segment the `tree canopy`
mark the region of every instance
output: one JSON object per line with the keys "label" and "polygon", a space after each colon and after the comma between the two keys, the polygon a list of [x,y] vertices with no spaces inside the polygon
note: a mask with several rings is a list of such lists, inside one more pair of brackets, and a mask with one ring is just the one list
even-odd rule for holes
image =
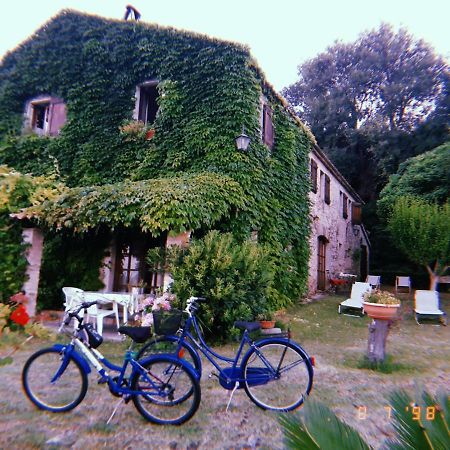
{"label": "tree canopy", "polygon": [[401,164],[397,173],[391,176],[388,183],[380,193],[380,198],[377,204],[381,217],[387,217],[392,206],[399,197],[408,195],[418,197],[426,201],[435,202],[441,204],[445,203],[450,196],[450,141],[433,150],[409,159]]}
{"label": "tree canopy", "polygon": [[433,49],[422,40],[416,40],[403,28],[396,33],[388,24],[382,24],[379,29],[362,34],[358,40],[349,44],[338,42],[316,57],[299,66],[299,81],[287,88],[284,92],[290,102],[302,112],[302,116],[309,122],[320,140],[323,136],[346,128],[357,129],[364,125],[372,124],[390,129],[411,129],[433,109],[434,102],[443,89],[443,77],[447,68],[445,61],[434,53]]}
{"label": "tree canopy", "polygon": [[[338,168],[356,189],[365,201],[373,200],[387,180],[389,174],[396,172],[399,164],[406,159],[433,148],[448,139],[448,115],[450,110],[448,96],[449,66],[424,40],[417,40],[404,29],[395,32],[391,26],[384,24],[377,29],[364,33],[355,42],[349,43],[336,42],[321,54],[299,66],[299,80],[284,90],[283,94],[297,110],[300,116],[308,122],[319,143]],[[420,133],[420,138],[416,139],[413,133]]]}
{"label": "tree canopy", "polygon": [[443,274],[447,270],[450,259],[450,203],[448,202],[441,206],[411,197],[401,197],[396,202],[388,222],[388,228],[392,235],[396,246],[412,261],[425,266],[430,276],[430,289],[435,290],[438,276]]}

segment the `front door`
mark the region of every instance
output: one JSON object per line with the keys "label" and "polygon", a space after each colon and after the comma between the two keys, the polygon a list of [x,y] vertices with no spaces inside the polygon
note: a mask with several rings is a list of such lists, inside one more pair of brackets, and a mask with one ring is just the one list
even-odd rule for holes
{"label": "front door", "polygon": [[326,249],[327,239],[323,236],[319,236],[318,241],[318,253],[317,284],[317,290],[326,290]]}

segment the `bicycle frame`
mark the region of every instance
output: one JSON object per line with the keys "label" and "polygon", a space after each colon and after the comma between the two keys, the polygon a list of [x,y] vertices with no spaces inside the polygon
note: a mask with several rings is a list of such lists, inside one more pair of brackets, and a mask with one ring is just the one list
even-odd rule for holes
{"label": "bicycle frame", "polygon": [[[113,393],[123,395],[144,395],[150,393],[147,391],[139,391],[131,390],[126,383],[124,385],[126,371],[130,364],[132,368],[130,378],[137,372],[141,374],[144,378],[155,390],[152,395],[164,396],[159,391],[153,379],[148,376],[148,372],[138,361],[133,358],[135,352],[132,351],[133,342],[125,354],[123,365],[121,366],[116,365],[109,361],[101,352],[94,348],[90,348],[78,337],[74,336],[69,345],[56,344],[52,347],[64,355],[61,366],[55,374],[51,381],[53,383],[63,374],[69,363],[71,358],[77,360],[86,374],[91,372],[89,363],[95,368],[101,377],[99,382],[103,383],[107,383]],[[103,365],[109,370],[120,373],[117,377],[113,377],[108,374]],[[78,329],[75,332],[81,331],[83,327],[81,318]],[[153,358],[150,357],[143,360],[142,365]],[[151,374],[156,381],[163,382],[159,378]],[[186,368],[194,372],[189,367]]]}
{"label": "bicycle frame", "polygon": [[[240,385],[247,380],[242,376],[240,368],[238,364],[243,352],[244,347],[246,344],[250,347],[247,353],[253,349],[263,362],[271,376],[275,377],[279,372],[282,361],[281,359],[279,366],[275,369],[259,350],[258,347],[249,336],[248,330],[244,330],[244,332],[238,349],[234,358],[230,358],[219,354],[210,348],[205,341],[203,337],[196,318],[194,315],[189,314],[188,318],[181,334],[178,338],[178,348],[177,353],[181,350],[183,342],[188,338],[194,345],[194,350],[199,350],[218,371],[221,384],[225,389],[232,389],[236,387],[236,383]],[[218,360],[231,364],[231,367],[222,368],[217,361]],[[193,325],[196,338],[190,331]]]}

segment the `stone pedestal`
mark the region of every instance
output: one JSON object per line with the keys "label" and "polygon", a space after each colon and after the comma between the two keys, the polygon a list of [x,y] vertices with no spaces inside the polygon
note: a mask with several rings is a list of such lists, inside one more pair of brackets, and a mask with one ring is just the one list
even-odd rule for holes
{"label": "stone pedestal", "polygon": [[31,316],[35,316],[36,312],[36,306],[40,271],[42,256],[44,238],[41,230],[37,228],[27,228],[22,231],[23,242],[30,245],[26,252],[26,258],[28,262],[27,272],[26,270],[27,279],[22,288],[25,292],[29,300],[26,306],[28,314]]}

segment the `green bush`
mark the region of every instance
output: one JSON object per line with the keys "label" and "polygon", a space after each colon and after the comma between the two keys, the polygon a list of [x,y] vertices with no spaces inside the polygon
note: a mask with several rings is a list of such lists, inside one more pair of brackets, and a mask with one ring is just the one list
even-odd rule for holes
{"label": "green bush", "polygon": [[222,340],[228,340],[232,335],[233,322],[237,320],[253,320],[256,316],[268,311],[273,311],[275,303],[271,287],[274,279],[274,265],[273,260],[268,251],[262,246],[248,241],[241,243],[236,242],[230,233],[221,234],[216,231],[211,231],[203,239],[195,241],[185,250],[171,256],[170,267],[174,281],[173,290],[182,302],[190,296],[202,296],[207,298],[207,302],[203,304],[199,311],[199,317],[206,325],[204,332],[207,337]]}

